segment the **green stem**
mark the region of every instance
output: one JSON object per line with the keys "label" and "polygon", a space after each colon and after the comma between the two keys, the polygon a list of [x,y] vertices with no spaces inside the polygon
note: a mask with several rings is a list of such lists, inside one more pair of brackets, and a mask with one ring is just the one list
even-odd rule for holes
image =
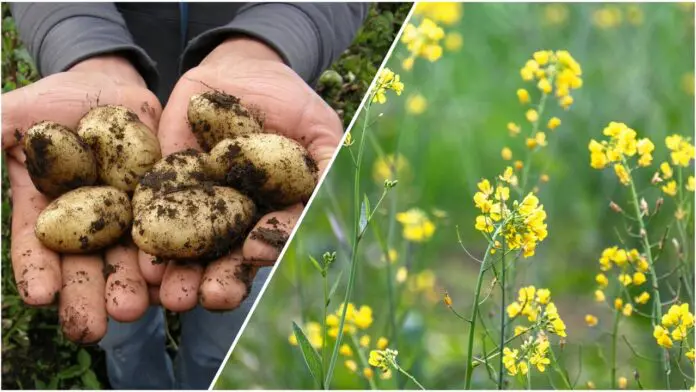
{"label": "green stem", "polygon": [[471,389],[471,384],[473,368],[473,351],[475,331],[476,319],[478,312],[479,301],[483,278],[486,269],[486,262],[490,254],[490,251],[494,244],[495,240],[505,224],[505,220],[496,230],[491,239],[486,250],[483,260],[481,262],[475,290],[474,299],[470,320],[471,325],[469,330],[467,354],[467,363],[465,379],[465,389]]}
{"label": "green stem", "polygon": [[[370,366],[368,363],[354,334],[351,334],[351,338],[358,358],[363,369],[370,368]],[[369,378],[365,377],[368,381],[371,390],[375,390],[378,389],[373,379],[374,378]]]}
{"label": "green stem", "polygon": [[360,213],[361,209],[360,184],[360,175],[364,148],[365,136],[371,103],[371,97],[368,97],[368,101],[365,108],[365,117],[363,125],[355,170],[354,183],[354,212],[355,216],[354,223],[354,236],[352,245],[351,262],[351,268],[343,304],[343,309],[340,320],[338,333],[330,361],[324,385],[325,389],[329,389],[330,385],[343,336],[343,332],[348,306],[354,285],[357,268],[357,254],[360,236]]}
{"label": "green stem", "polygon": [[[645,253],[648,260],[654,299],[653,304],[653,314],[652,323],[653,327],[659,325],[662,315],[661,303],[659,289],[654,263],[651,246],[649,240],[645,224],[640,210],[640,206],[636,189],[631,175],[629,183],[632,201],[636,218],[639,224],[640,234],[642,240]],[[669,388],[669,378],[671,371],[667,350],[662,349],[661,352],[663,367],[666,377],[667,390]],[[628,167],[625,159],[623,157],[623,166]],[[616,381],[612,379],[612,384]]]}
{"label": "green stem", "polygon": [[[502,248],[501,283],[500,281],[501,289],[501,299],[500,320],[501,324],[500,329],[500,351],[502,352],[504,346],[506,334],[506,327],[505,294],[506,290],[505,275],[506,268],[505,261],[505,235],[502,238]],[[501,354],[499,362],[498,389],[502,390],[503,388],[504,375],[503,356]]]}
{"label": "green stem", "polygon": [[[320,379],[323,384],[324,380],[325,369],[326,359],[326,349],[328,341],[328,333],[326,323],[328,308],[328,275],[327,271],[322,272],[323,280],[323,291],[324,295],[323,312],[323,319],[322,323],[323,327],[323,342],[321,350],[321,374]],[[323,385],[320,386],[323,388]]]}
{"label": "green stem", "polygon": [[415,379],[412,375],[405,371],[405,370],[395,363],[393,365],[396,369],[397,370],[408,378],[422,390],[426,390],[426,388]]}
{"label": "green stem", "polygon": [[[389,336],[393,338],[389,340],[395,341],[396,332],[396,317],[395,313],[396,305],[394,299],[394,295],[393,278],[391,268],[391,262],[389,253],[389,249],[378,225],[374,223],[373,228],[377,241],[381,248],[386,261],[387,288],[388,292],[389,314],[390,332]],[[395,345],[391,346],[397,349]]]}
{"label": "green stem", "polygon": [[[539,123],[543,114],[548,96],[546,93],[542,93],[537,110],[538,115],[538,119],[532,125],[532,130],[530,136],[534,137],[539,129]],[[529,168],[531,165],[531,156],[534,151],[528,151],[525,160],[522,174],[520,190],[521,191],[520,195],[524,194],[525,189],[527,184],[529,172]],[[549,83],[553,85],[554,77],[556,76],[552,75],[549,79]]]}
{"label": "green stem", "polygon": [[613,326],[612,336],[611,359],[611,381],[612,389],[616,389],[616,384],[617,380],[616,376],[617,370],[617,345],[618,327],[620,319],[621,314],[619,310],[615,310],[615,316]]}
{"label": "green stem", "polygon": [[565,372],[563,372],[552,348],[550,346],[549,348],[549,352],[553,363],[554,369],[561,377],[567,389],[573,389],[573,388],[570,383],[568,376]]}

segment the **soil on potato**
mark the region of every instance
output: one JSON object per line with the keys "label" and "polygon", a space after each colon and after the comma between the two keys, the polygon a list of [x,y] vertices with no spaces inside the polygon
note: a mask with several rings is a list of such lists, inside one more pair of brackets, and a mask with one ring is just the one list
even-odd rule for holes
{"label": "soil on potato", "polygon": [[267,244],[278,250],[282,250],[286,243],[289,237],[288,233],[283,230],[275,228],[268,228],[260,227],[251,232],[251,239],[258,240]]}

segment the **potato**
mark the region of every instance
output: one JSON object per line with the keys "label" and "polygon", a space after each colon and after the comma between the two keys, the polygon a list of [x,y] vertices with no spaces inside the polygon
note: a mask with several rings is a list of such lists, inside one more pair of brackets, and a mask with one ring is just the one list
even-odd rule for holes
{"label": "potato", "polygon": [[242,135],[261,132],[263,128],[263,120],[258,113],[243,106],[238,98],[218,91],[211,91],[192,96],[189,103],[187,116],[193,132],[204,151],[209,151],[214,146],[224,139],[236,137]]}
{"label": "potato", "polygon": [[290,205],[308,200],[317,184],[318,168],[315,162],[301,145],[293,140],[277,134],[252,134],[232,139],[226,139],[216,145],[210,153],[210,161],[211,173],[215,179],[224,179],[225,184],[237,189],[262,203],[277,207]]}
{"label": "potato", "polygon": [[208,155],[192,149],[186,150],[174,153],[157,162],[141,179],[134,192],[132,202],[134,215],[137,215],[140,210],[155,198],[169,193],[189,187],[202,185],[205,182],[210,181],[207,164],[208,160]]}
{"label": "potato", "polygon": [[160,145],[156,136],[146,125],[139,120],[137,114],[123,107],[108,105],[96,107],[89,112],[79,121],[77,131],[79,136],[93,149],[98,165],[98,172],[100,180],[104,183],[125,191],[133,191],[140,179],[161,157]]}
{"label": "potato", "polygon": [[95,251],[115,243],[129,227],[132,221],[131,206],[127,194],[121,190],[108,186],[87,186],[70,191],[51,202],[38,217],[35,228],[35,233],[38,239],[47,247],[57,252],[66,253],[86,253]]}
{"label": "potato", "polygon": [[56,197],[70,190],[83,186],[93,185],[97,179],[97,167],[95,158],[91,150],[77,135],[67,128],[55,122],[46,121],[35,125],[26,132],[23,146],[26,159],[25,163],[32,181],[37,189],[44,194],[51,197]]}
{"label": "potato", "polygon": [[158,257],[176,259],[190,259],[200,261],[216,258],[229,252],[239,238],[243,238],[255,216],[256,210],[252,200],[231,188],[206,185],[184,189],[156,198],[139,211],[135,218],[132,230],[132,238],[141,250]]}

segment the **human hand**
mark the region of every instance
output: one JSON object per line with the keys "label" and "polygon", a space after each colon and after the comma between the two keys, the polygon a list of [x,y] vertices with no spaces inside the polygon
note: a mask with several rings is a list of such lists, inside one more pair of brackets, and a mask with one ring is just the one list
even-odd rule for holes
{"label": "human hand", "polygon": [[112,104],[125,106],[136,112],[147,126],[156,132],[161,109],[158,99],[148,90],[143,79],[127,60],[119,56],[105,55],[84,60],[65,72],[46,77],[33,84],[2,95],[2,147],[6,154],[13,208],[11,235],[11,256],[15,279],[20,296],[27,305],[36,306],[50,305],[57,300],[62,328],[67,338],[76,342],[91,343],[100,340],[106,332],[107,314],[118,321],[134,321],[143,315],[148,305],[148,288],[139,271],[136,247],[131,242],[118,244],[108,249],[102,254],[78,255],[61,255],[43,246],[34,233],[35,224],[38,216],[50,201],[34,187],[27,170],[21,140],[23,134],[34,124],[46,120],[54,121],[75,130],[80,119],[95,105]]}
{"label": "human hand", "polygon": [[[164,156],[189,148],[200,149],[187,121],[187,110],[190,97],[213,88],[240,98],[243,104],[259,109],[265,115],[265,130],[284,135],[297,141],[305,147],[323,172],[339,143],[342,133],[342,125],[336,113],[293,71],[285,65],[278,54],[263,43],[247,38],[235,38],[226,41],[213,50],[198,66],[188,71],[177,83],[162,114],[158,135]],[[252,280],[258,266],[274,264],[284,244],[284,239],[273,241],[262,235],[263,228],[290,234],[303,209],[303,205],[299,204],[263,216],[243,244],[242,250],[214,261],[205,268],[201,265],[174,263],[152,264],[152,256],[140,252],[140,268],[149,285],[160,285],[160,300],[165,307],[173,311],[187,311],[200,302],[203,307],[213,310],[235,309],[249,291],[244,283]]]}

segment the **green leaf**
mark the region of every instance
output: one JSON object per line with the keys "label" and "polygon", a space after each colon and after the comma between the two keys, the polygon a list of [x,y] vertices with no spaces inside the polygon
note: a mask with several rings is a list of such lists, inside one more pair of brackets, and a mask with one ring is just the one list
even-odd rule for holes
{"label": "green leaf", "polygon": [[324,275],[324,269],[320,264],[313,256],[309,255],[309,257],[312,263],[317,270],[323,275]]}
{"label": "green leaf", "polygon": [[103,389],[95,373],[90,369],[89,369],[81,375],[81,380],[83,385],[85,389],[96,390]]}
{"label": "green leaf", "polygon": [[47,389],[47,384],[42,381],[38,379],[34,378],[35,389],[39,390],[43,390]]}
{"label": "green leaf", "polygon": [[77,377],[84,373],[86,369],[83,366],[79,365],[73,365],[69,367],[60,371],[57,375],[58,378],[63,380],[70,379]]}
{"label": "green leaf", "polygon": [[49,383],[46,387],[46,389],[51,390],[57,390],[59,385],[60,378],[57,376],[56,376],[52,378]]}
{"label": "green leaf", "polygon": [[306,364],[314,380],[323,388],[322,371],[322,367],[321,360],[318,353],[316,351],[311,345],[301,328],[293,321],[293,330],[304,358]]}
{"label": "green leaf", "polygon": [[369,204],[369,200],[366,195],[365,195],[363,203],[361,205],[360,217],[359,222],[359,232],[362,232],[366,226],[368,222],[368,217],[370,212],[369,210],[370,206]]}
{"label": "green leaf", "polygon": [[337,289],[342,277],[343,271],[340,271],[340,272],[334,283],[331,288],[328,294],[327,301],[328,302],[325,304],[326,308],[330,304],[332,296],[334,295]]}
{"label": "green leaf", "polygon": [[77,355],[77,360],[79,365],[84,369],[89,369],[91,366],[92,361],[91,360],[91,356],[86,350],[82,349],[80,349]]}

